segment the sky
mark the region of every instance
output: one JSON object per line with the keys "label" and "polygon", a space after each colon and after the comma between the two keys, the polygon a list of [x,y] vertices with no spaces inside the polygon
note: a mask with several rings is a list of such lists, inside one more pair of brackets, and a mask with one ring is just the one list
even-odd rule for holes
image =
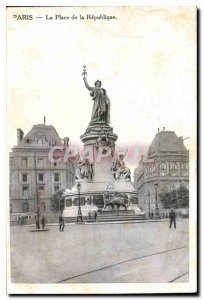
{"label": "sky", "polygon": [[[88,7],[63,7],[59,8],[35,7],[26,8],[20,7],[7,8],[7,140],[9,149],[16,144],[16,129],[21,128],[25,134],[31,129],[32,125],[42,123],[45,115],[47,125],[54,125],[61,138],[69,136],[72,144],[81,145],[80,135],[84,133],[90,120],[93,103],[88,91],[85,87],[81,76],[83,64],[87,66],[87,81],[91,87],[97,79],[102,80],[102,85],[106,90],[111,102],[111,125],[118,136],[117,146],[136,145],[149,146],[159,128],[175,131],[178,136],[189,137],[185,142],[186,147],[190,150],[191,156],[196,150],[196,37],[196,12],[194,7]],[[97,16],[105,14],[109,16],[115,16],[114,20],[86,20],[87,14]],[[33,15],[33,20],[17,20],[17,15]],[[55,19],[55,15],[64,16],[70,20]],[[80,15],[84,16],[84,20],[80,20]],[[71,19],[74,14],[77,19]]]}

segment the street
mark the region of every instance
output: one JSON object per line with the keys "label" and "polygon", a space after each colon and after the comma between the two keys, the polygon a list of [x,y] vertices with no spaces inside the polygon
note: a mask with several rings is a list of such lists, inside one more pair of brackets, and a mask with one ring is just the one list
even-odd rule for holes
{"label": "street", "polygon": [[169,221],[111,224],[83,224],[85,225],[66,224],[64,232],[59,232],[58,226],[46,226],[49,231],[39,232],[30,232],[35,227],[23,226],[11,226],[11,279],[13,283],[81,283],[90,282],[94,283],[127,282],[187,282],[189,278],[189,268],[188,257],[189,253],[188,228],[188,219],[177,220],[177,229],[169,229]]}

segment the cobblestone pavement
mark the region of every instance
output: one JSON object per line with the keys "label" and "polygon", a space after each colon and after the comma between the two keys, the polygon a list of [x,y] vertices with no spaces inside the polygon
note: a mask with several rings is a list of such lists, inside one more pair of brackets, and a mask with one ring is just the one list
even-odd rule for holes
{"label": "cobblestone pavement", "polygon": [[189,252],[188,231],[188,220],[184,219],[177,222],[177,229],[169,229],[169,222],[164,222],[109,224],[85,225],[66,225],[64,232],[59,232],[58,226],[46,226],[50,231],[38,232],[30,232],[34,228],[26,226],[11,226],[11,277],[13,283],[47,283],[90,282],[94,283],[105,282],[187,282],[189,277],[188,270],[189,270],[188,257]]}

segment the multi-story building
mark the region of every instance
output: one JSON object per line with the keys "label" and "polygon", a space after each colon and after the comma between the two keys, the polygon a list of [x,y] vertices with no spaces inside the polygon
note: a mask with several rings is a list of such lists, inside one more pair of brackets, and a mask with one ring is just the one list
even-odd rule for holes
{"label": "multi-story building", "polygon": [[49,155],[54,146],[60,146],[62,150],[68,146],[69,140],[68,138],[63,138],[63,143],[55,128],[51,125],[40,124],[38,125],[34,125],[30,131],[24,136],[22,129],[17,129],[17,145],[12,148],[12,152],[10,154],[10,212],[12,216],[16,216],[24,214],[29,215],[28,217],[33,218],[37,210],[37,192],[38,194],[40,213],[45,215],[48,222],[52,215],[50,208],[50,199],[53,193],[61,189],[70,188],[74,185],[75,177],[75,169],[74,164],[71,160],[65,161],[62,159],[50,159]]}
{"label": "multi-story building", "polygon": [[[145,212],[148,217],[150,212],[154,216],[156,205],[156,190],[158,195],[162,192],[168,192],[181,186],[179,185],[184,185],[189,189],[189,151],[185,148],[182,137],[178,137],[174,131],[166,131],[163,127],[163,130],[158,132],[155,136],[146,155],[142,157],[137,167],[134,172],[134,183],[135,187],[138,191],[138,197],[139,205]],[[158,198],[158,206],[161,214],[167,212],[162,207],[162,205]]]}

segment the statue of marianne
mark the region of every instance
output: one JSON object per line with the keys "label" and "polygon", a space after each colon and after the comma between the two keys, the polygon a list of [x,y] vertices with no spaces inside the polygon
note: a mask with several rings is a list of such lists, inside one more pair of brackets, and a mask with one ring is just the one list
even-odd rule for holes
{"label": "statue of marianne", "polygon": [[110,121],[110,100],[108,97],[105,89],[101,88],[102,83],[98,79],[95,83],[95,87],[90,87],[87,82],[85,75],[83,78],[86,88],[90,91],[91,91],[90,95],[92,98],[92,99],[94,102],[91,119],[91,122],[103,122],[108,125],[109,125]]}

